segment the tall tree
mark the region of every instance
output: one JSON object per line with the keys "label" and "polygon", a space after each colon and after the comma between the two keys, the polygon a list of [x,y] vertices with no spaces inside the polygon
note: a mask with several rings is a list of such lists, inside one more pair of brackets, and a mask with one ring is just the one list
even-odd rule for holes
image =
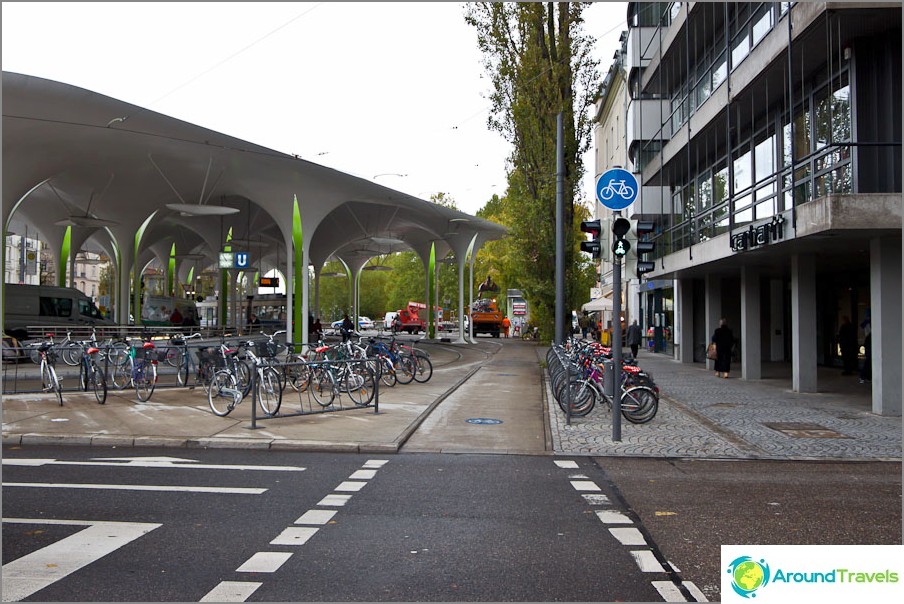
{"label": "tall tree", "polygon": [[566,304],[575,309],[588,293],[582,289],[585,278],[577,251],[577,231],[575,205],[583,172],[581,157],[589,147],[591,123],[589,110],[599,77],[598,62],[590,55],[594,39],[582,32],[584,3],[485,3],[467,3],[464,20],[476,29],[478,45],[483,55],[484,66],[492,82],[490,128],[499,132],[513,145],[504,212],[511,235],[511,268],[519,276],[520,286],[532,307],[532,314],[546,337],[552,335],[555,310],[555,250],[557,114],[563,113],[565,169],[564,173]]}

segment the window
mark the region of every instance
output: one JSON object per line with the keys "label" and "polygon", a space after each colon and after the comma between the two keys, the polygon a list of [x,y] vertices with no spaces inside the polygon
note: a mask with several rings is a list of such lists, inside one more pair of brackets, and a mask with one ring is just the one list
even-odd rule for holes
{"label": "window", "polygon": [[40,296],[40,308],[39,313],[41,316],[62,317],[67,317],[71,316],[72,310],[72,300],[68,298],[48,297]]}
{"label": "window", "polygon": [[750,188],[752,184],[751,155],[749,149],[743,148],[735,153],[740,153],[735,158],[732,165],[733,171],[733,186],[732,193],[737,194]]}
{"label": "window", "polygon": [[774,159],[775,155],[775,136],[771,135],[756,146],[754,152],[755,170],[756,182],[760,182],[770,177],[776,170]]}

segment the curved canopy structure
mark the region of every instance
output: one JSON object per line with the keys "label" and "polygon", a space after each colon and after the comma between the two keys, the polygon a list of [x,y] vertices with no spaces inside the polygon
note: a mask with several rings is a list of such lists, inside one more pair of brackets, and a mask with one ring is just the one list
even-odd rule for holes
{"label": "curved canopy structure", "polygon": [[[355,271],[373,256],[408,248],[415,250],[426,264],[432,245],[439,256],[454,248],[462,266],[469,244],[504,237],[503,226],[350,175],[77,87],[32,76],[3,72],[3,222],[5,234],[14,224],[27,223],[58,252],[68,231],[73,251],[90,242],[116,259],[120,280],[118,300],[129,299],[129,283],[122,276],[156,258],[167,259],[175,243],[177,258],[206,265],[215,262],[228,237],[234,249],[249,250],[256,266],[274,268],[285,262],[286,275],[298,277],[310,263],[317,271],[328,259],[340,259]],[[129,309],[117,308],[117,319],[124,323]],[[306,305],[308,280],[302,279]]]}

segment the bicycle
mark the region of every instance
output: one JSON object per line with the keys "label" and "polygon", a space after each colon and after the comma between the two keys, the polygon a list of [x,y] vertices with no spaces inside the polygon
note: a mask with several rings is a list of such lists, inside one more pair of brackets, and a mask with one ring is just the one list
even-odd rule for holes
{"label": "bicycle", "polygon": [[94,393],[96,399],[99,404],[105,404],[107,393],[107,385],[104,371],[98,366],[98,358],[101,353],[100,349],[95,346],[91,346],[85,351],[82,356],[80,368],[80,385],[83,391],[87,391],[90,387]]}
{"label": "bicycle", "polygon": [[600,197],[605,200],[612,199],[616,194],[626,200],[632,199],[634,195],[634,189],[626,184],[626,182],[623,178],[622,180],[612,180],[604,187],[600,189]]}
{"label": "bicycle", "polygon": [[[80,344],[71,339],[71,331],[67,330],[66,337],[63,341],[55,343],[52,340],[55,335],[53,332],[44,335],[51,339],[51,344],[55,347],[57,356],[62,359],[64,363],[70,366],[75,366],[79,365],[82,350]],[[32,348],[30,355],[31,361],[36,364],[40,364],[42,358],[40,353],[37,348]]]}
{"label": "bicycle", "polygon": [[413,380],[419,383],[426,383],[432,376],[433,370],[432,363],[429,359],[429,355],[424,351],[405,345],[400,344],[393,338],[391,345],[397,353],[408,357],[410,366],[412,370],[412,376]]}
{"label": "bicycle", "polygon": [[137,396],[140,401],[145,402],[149,400],[155,388],[157,379],[157,365],[158,361],[157,352],[155,346],[152,342],[144,342],[140,348],[136,347],[132,347],[132,370],[130,380],[136,391]]}
{"label": "bicycle", "polygon": [[539,328],[535,326],[528,329],[526,329],[522,332],[521,339],[524,341],[539,341]]}
{"label": "bicycle", "polygon": [[282,330],[268,336],[269,340],[264,342],[250,340],[244,343],[245,351],[245,359],[253,365],[257,383],[256,393],[260,407],[267,416],[275,416],[278,412],[281,404],[283,384],[281,373],[271,364],[278,351],[278,345],[274,340],[274,336],[286,331]]}
{"label": "bicycle", "polygon": [[324,389],[331,386],[333,390],[332,399],[338,393],[346,393],[355,405],[361,407],[366,406],[373,400],[374,392],[375,375],[363,349],[349,340],[334,347],[329,347],[323,353],[325,362],[322,366],[325,375],[319,375],[319,380],[314,389]]}
{"label": "bicycle", "polygon": [[247,395],[250,390],[251,382],[251,370],[245,362],[238,359],[239,348],[231,349],[224,343],[220,343],[218,350],[218,354],[215,358],[215,364],[220,367],[213,374],[207,390],[209,407],[214,414],[221,417],[229,414]]}
{"label": "bicycle", "polygon": [[59,399],[60,406],[63,406],[62,389],[61,382],[55,370],[55,365],[57,354],[54,348],[53,338],[53,334],[47,334],[49,340],[42,343],[37,349],[39,357],[42,386],[42,391],[47,392],[52,391],[56,393]]}
{"label": "bicycle", "polygon": [[172,367],[179,367],[182,363],[182,357],[187,354],[187,340],[203,337],[200,333],[194,333],[189,335],[177,334],[172,335],[170,339],[170,345],[166,348],[166,352],[164,361]]}

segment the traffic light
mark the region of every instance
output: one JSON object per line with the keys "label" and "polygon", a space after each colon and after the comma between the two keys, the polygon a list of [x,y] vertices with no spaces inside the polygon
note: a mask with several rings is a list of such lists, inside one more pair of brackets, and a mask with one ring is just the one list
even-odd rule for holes
{"label": "traffic light", "polygon": [[613,254],[620,259],[626,256],[631,247],[629,242],[624,238],[630,229],[630,223],[627,219],[619,217],[613,221],[612,229],[615,236],[615,240],[612,247]]}
{"label": "traffic light", "polygon": [[599,259],[601,255],[600,235],[602,230],[600,220],[593,220],[591,221],[582,221],[581,226],[581,232],[591,233],[593,239],[589,241],[582,241],[580,244],[580,251],[590,253],[593,259]]}
{"label": "traffic light", "polygon": [[642,238],[655,231],[655,223],[651,221],[637,221],[635,227],[635,231],[637,238],[637,244],[636,252],[637,256],[636,273],[638,278],[643,278],[644,274],[655,269],[655,262],[644,260],[644,254],[649,254],[653,252],[655,248],[655,243],[650,241],[644,241]]}

